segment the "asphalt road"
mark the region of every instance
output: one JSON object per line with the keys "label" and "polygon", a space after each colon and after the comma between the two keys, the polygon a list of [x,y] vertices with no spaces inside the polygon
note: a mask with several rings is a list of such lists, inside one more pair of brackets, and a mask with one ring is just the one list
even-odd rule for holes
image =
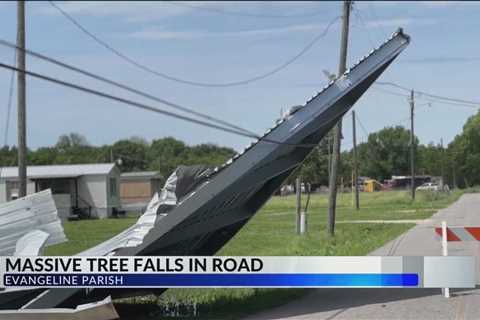
{"label": "asphalt road", "polygon": [[[451,290],[451,298],[447,299],[442,296],[440,289],[313,289],[304,297],[277,308],[251,316],[247,319],[380,319],[480,319],[480,285],[477,289],[459,290]],[[447,208],[441,210],[423,223],[418,224],[410,230],[384,246],[369,254],[372,255],[441,255],[441,242],[435,239],[433,226],[440,226],[441,221],[447,221],[447,225],[470,226],[480,226],[480,194],[465,194],[456,202]],[[477,259],[477,285],[480,278],[479,266],[480,242],[449,242],[449,255],[475,255]]]}

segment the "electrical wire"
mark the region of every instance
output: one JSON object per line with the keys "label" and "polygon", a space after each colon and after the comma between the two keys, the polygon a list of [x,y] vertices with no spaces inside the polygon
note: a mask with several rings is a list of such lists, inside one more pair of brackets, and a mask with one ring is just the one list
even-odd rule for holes
{"label": "electrical wire", "polygon": [[191,9],[210,12],[232,16],[244,17],[265,18],[306,18],[316,16],[325,13],[324,9],[308,13],[303,13],[287,15],[260,14],[255,13],[243,12],[239,12],[231,11],[213,7],[205,7],[192,5],[192,4],[180,1],[164,1],[170,4],[178,6],[187,7]]}
{"label": "electrical wire", "polygon": [[166,100],[123,84],[74,66],[46,56],[37,52],[19,47],[14,44],[0,38],[0,45],[2,45],[13,49],[22,51],[29,55],[39,59],[45,61],[92,78],[125,90],[168,106],[173,108],[205,119],[228,127],[254,135],[256,134],[248,130],[220,119],[195,111],[194,110]]}
{"label": "electrical wire", "polygon": [[254,135],[228,128],[185,116],[161,109],[127,99],[119,97],[93,89],[85,87],[58,79],[27,70],[22,70],[16,67],[2,63],[0,63],[0,67],[15,71],[24,73],[32,77],[44,80],[53,83],[74,89],[119,102],[132,106],[146,110],[158,113],[200,125],[231,133],[251,138],[259,138],[259,135]]}
{"label": "electrical wire", "polygon": [[388,90],[377,87],[373,87],[372,89],[385,93],[392,95],[399,96],[407,98],[411,97],[409,95],[396,92],[395,92]]}
{"label": "electrical wire", "polygon": [[372,35],[368,29],[366,24],[363,18],[360,13],[359,8],[358,10],[357,5],[352,5],[352,11],[354,14],[356,18],[365,29],[367,32],[368,38],[370,43],[373,48],[375,47]]}
{"label": "electrical wire", "polygon": [[366,136],[368,137],[369,134],[368,133],[363,124],[363,123],[357,113],[356,115],[356,119],[360,125],[361,128],[365,135]]}
{"label": "electrical wire", "polygon": [[[478,109],[480,109],[480,101],[474,101],[448,97],[426,92],[424,91],[414,89],[414,93],[417,98],[424,98],[431,102],[436,102],[451,105],[468,107]],[[412,89],[406,87],[390,81],[376,81],[374,84],[377,86],[389,86],[408,92],[410,92]],[[388,94],[406,97],[406,98],[410,98],[410,95],[394,92],[374,87],[375,90],[381,91]],[[366,25],[362,18],[358,8],[353,6],[353,11],[357,13],[357,17],[366,28]],[[425,98],[425,97],[432,98],[429,100]]]}
{"label": "electrical wire", "polygon": [[[478,108],[480,107],[480,102],[476,101],[468,100],[461,99],[448,97],[426,92],[425,91],[417,90],[413,89],[416,96],[420,97],[420,99],[422,95],[434,99],[453,103],[471,107]],[[412,90],[396,83],[387,81],[387,82],[378,81],[374,84],[390,86],[409,92]]]}
{"label": "electrical wire", "polygon": [[265,73],[247,79],[229,82],[219,83],[194,81],[177,77],[154,69],[124,54],[88,30],[75,19],[52,1],[48,2],[79,29],[100,45],[114,54],[126,62],[140,69],[149,73],[171,81],[187,85],[202,87],[228,87],[244,85],[264,79],[275,74],[284,69],[293,63],[306,53],[309,50],[321,39],[326,36],[335,22],[341,18],[340,16],[335,17],[326,27],[326,28],[309,43],[297,54],[282,64]]}
{"label": "electrical wire", "polygon": [[[56,78],[51,77],[28,70],[22,70],[14,66],[0,63],[0,67],[14,71],[24,73],[29,76],[60,85],[73,89],[122,103],[131,106],[182,120],[199,125],[226,132],[263,141],[280,145],[286,145],[294,147],[298,147],[313,148],[317,146],[317,144],[300,144],[277,141],[265,138],[257,135],[235,130],[192,118],[172,112],[160,109],[146,104],[123,98],[107,93],[72,83]],[[319,126],[321,126],[327,123],[327,121]],[[341,112],[337,115],[340,116]]]}

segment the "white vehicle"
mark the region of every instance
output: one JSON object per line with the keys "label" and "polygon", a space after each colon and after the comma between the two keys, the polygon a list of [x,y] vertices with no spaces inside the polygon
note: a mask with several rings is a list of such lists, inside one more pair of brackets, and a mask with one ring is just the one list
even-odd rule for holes
{"label": "white vehicle", "polygon": [[426,183],[425,183],[415,189],[418,191],[440,191],[440,188],[438,184],[430,182]]}

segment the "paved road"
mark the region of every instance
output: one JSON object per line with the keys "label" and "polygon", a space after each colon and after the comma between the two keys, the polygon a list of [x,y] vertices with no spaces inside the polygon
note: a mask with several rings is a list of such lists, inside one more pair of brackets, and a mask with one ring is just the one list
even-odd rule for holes
{"label": "paved road", "polygon": [[[440,289],[313,289],[304,297],[283,306],[254,315],[248,319],[386,319],[480,319],[480,286],[473,290],[451,290],[451,299],[446,299],[441,294]],[[447,221],[448,225],[480,226],[480,194],[466,194],[449,207],[439,211],[424,223],[420,223],[404,234],[371,253],[369,255],[441,255],[440,241],[436,241],[432,226],[440,226],[441,221]],[[479,261],[480,247],[476,242],[449,243],[449,255],[477,255],[477,284],[480,283]]]}

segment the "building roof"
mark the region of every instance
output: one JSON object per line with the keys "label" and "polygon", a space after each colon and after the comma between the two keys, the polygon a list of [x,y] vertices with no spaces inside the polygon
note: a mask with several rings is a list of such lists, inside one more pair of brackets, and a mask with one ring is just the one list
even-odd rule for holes
{"label": "building roof", "polygon": [[[115,163],[103,163],[101,164],[86,164],[64,165],[53,165],[31,166],[27,166],[27,176],[29,179],[52,178],[68,178],[77,177],[85,175],[108,175],[115,166]],[[4,167],[0,169],[0,179],[13,178],[18,178],[18,167]]]}
{"label": "building roof", "polygon": [[156,178],[162,178],[162,175],[157,171],[140,171],[138,172],[128,172],[122,173],[120,177],[122,181],[123,180],[146,180]]}

